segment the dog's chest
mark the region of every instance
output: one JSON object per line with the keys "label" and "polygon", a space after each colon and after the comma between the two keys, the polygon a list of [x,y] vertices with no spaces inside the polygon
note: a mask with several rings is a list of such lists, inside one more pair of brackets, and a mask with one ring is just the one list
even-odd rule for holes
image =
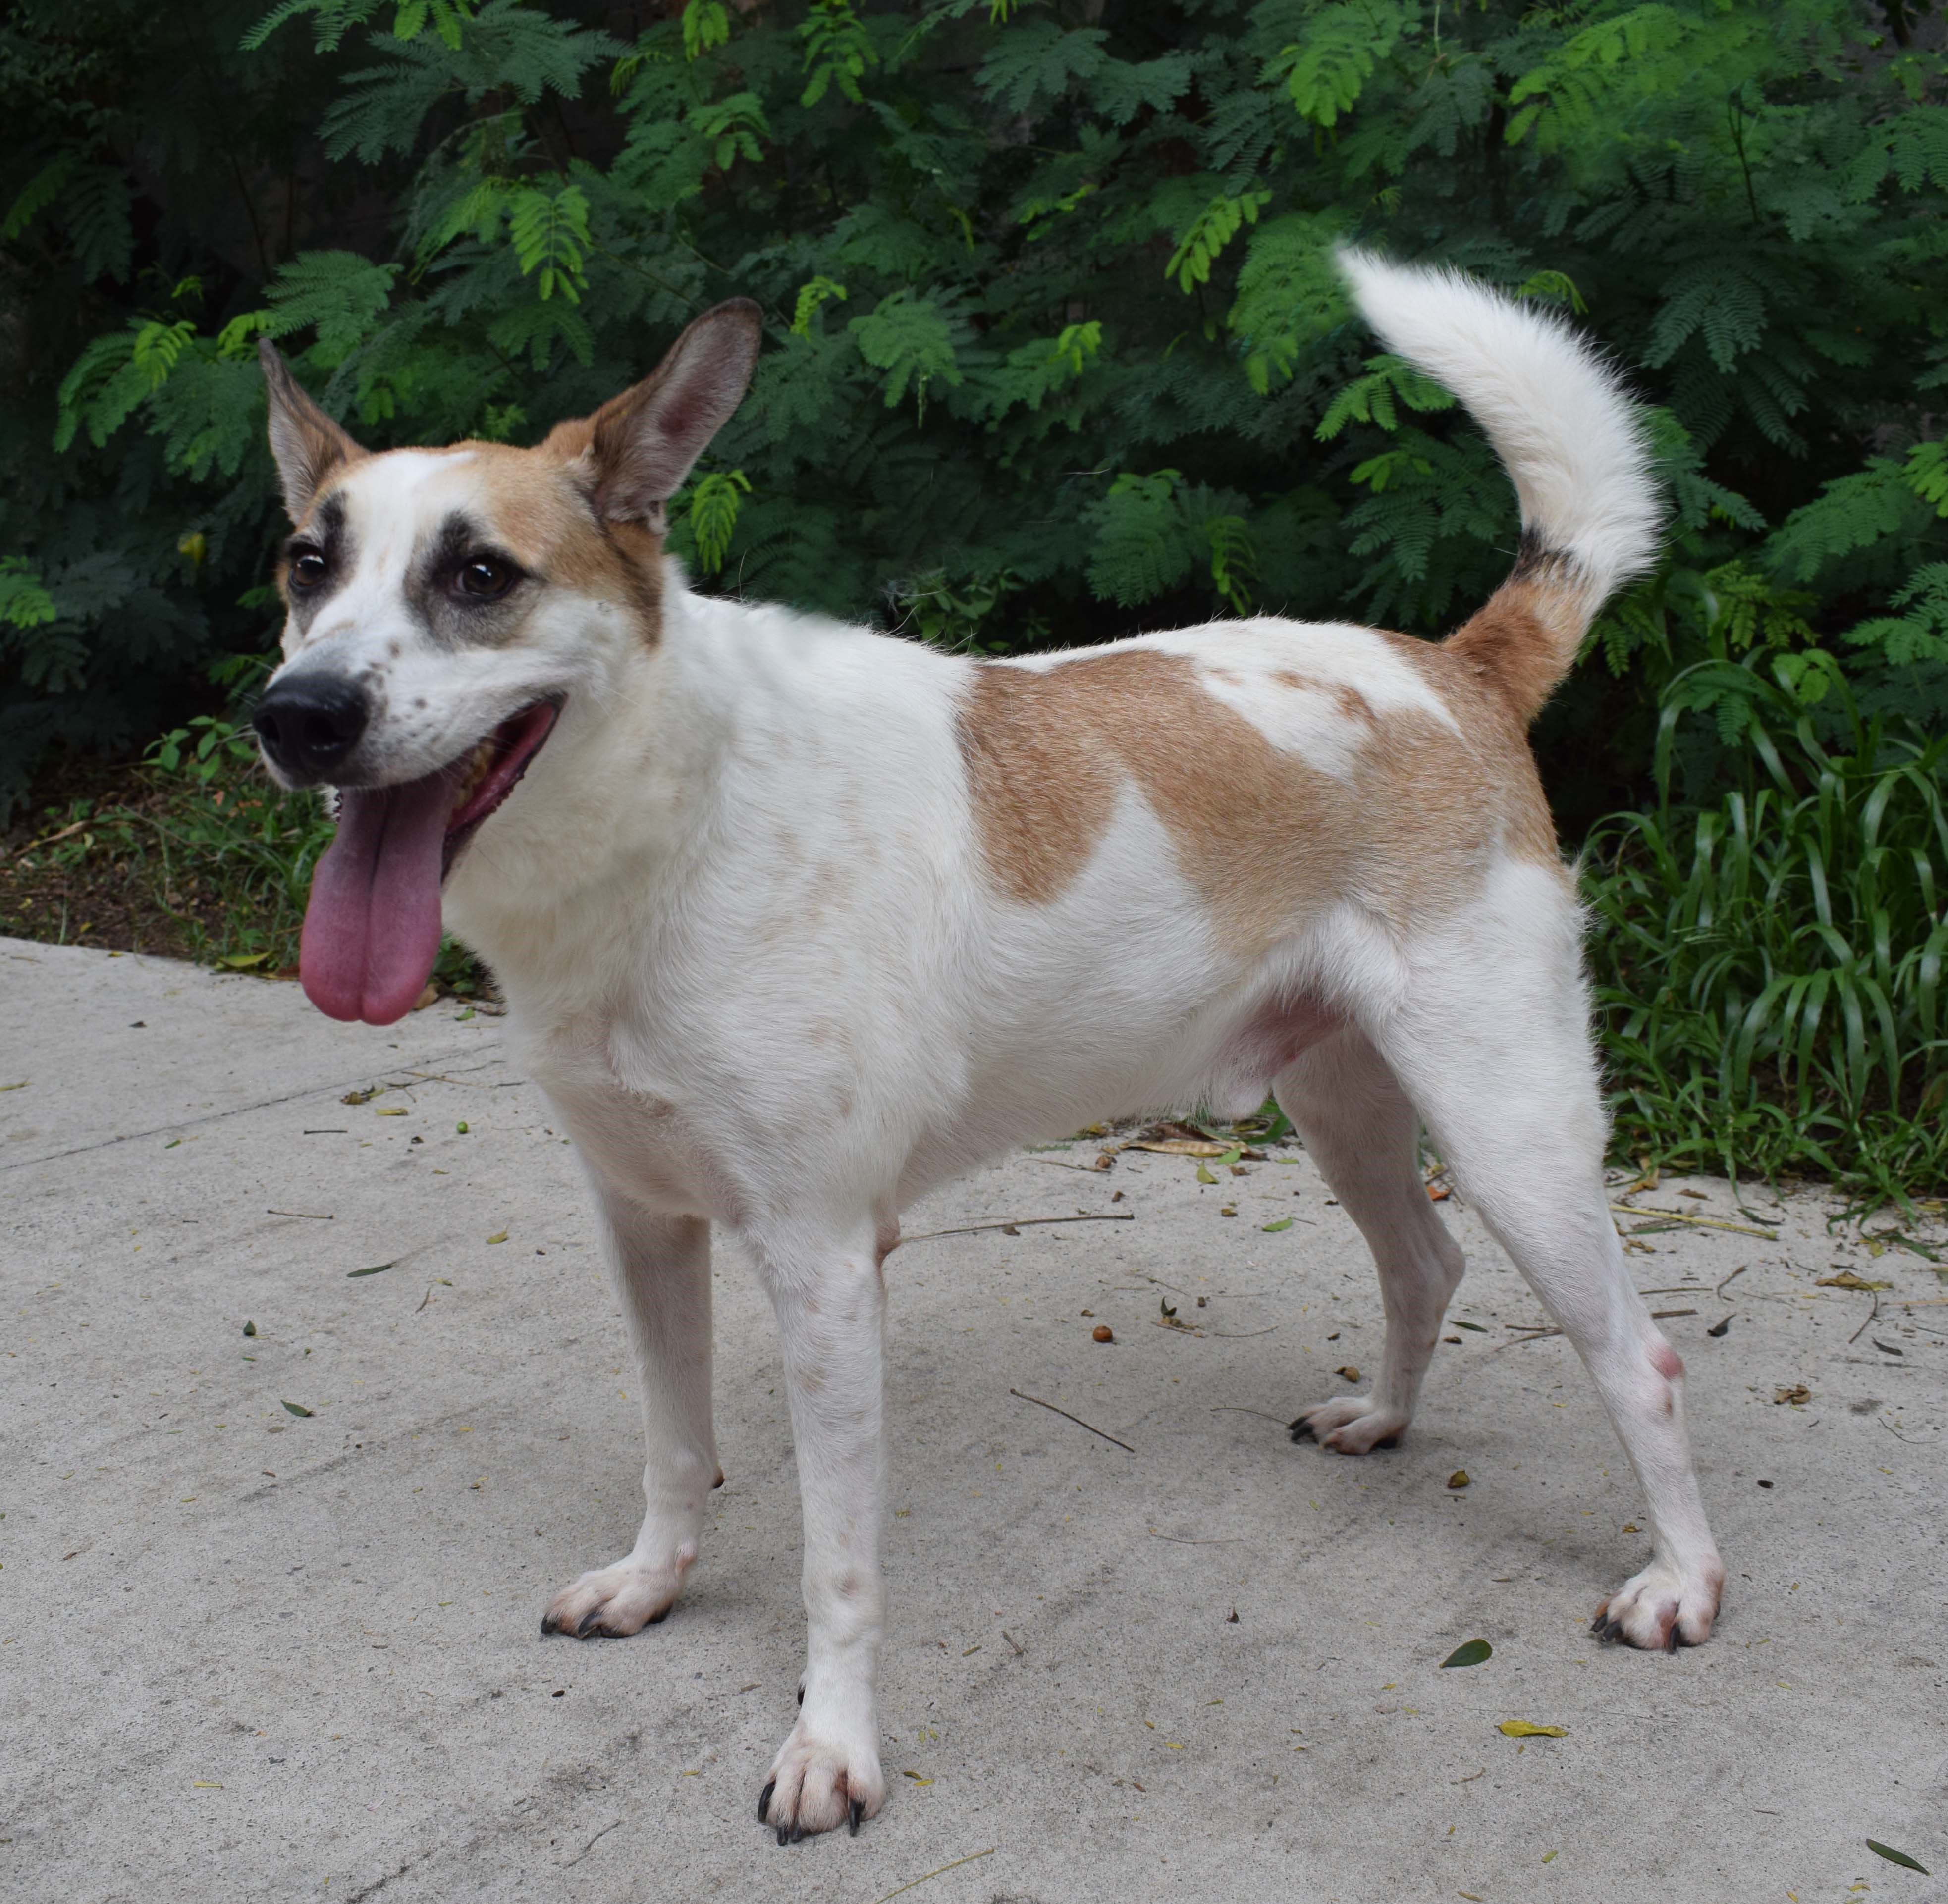
{"label": "dog's chest", "polygon": [[530,1039],[529,1070],[555,1107],[588,1167],[606,1186],[648,1208],[733,1220],[744,1199],[738,1173],[726,1157],[721,1135],[684,1079],[684,1068],[657,1062],[611,1023],[582,1019]]}

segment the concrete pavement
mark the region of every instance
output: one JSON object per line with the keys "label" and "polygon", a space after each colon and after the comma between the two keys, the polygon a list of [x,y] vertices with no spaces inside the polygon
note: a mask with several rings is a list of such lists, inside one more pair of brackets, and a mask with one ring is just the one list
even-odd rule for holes
{"label": "concrete pavement", "polygon": [[[909,1241],[888,1263],[891,1626],[882,1686],[889,1806],[861,1834],[778,1849],[752,1816],[763,1772],[790,1722],[802,1644],[796,1476],[769,1310],[733,1248],[717,1253],[718,1435],[727,1474],[687,1598],[668,1622],[622,1645],[541,1640],[538,1617],[555,1586],[627,1549],[641,1509],[634,1381],[572,1152],[505,1052],[498,1021],[442,1003],[384,1032],[329,1023],[293,987],[152,960],[1,941],[0,1187],[0,1896],[20,1900],[820,1899],[944,1904],[1094,1904],[1165,1897],[1328,1903],[1947,1899],[1948,1282],[1923,1256],[1826,1227],[1831,1199],[1666,1182],[1634,1202],[1742,1228],[1630,1217],[1636,1272],[1689,1368],[1689,1415],[1730,1585],[1717,1637],[1674,1658],[1599,1648],[1585,1631],[1593,1606],[1642,1562],[1640,1498],[1579,1365],[1560,1337],[1521,1338],[1540,1310],[1469,1210],[1445,1206],[1471,1263],[1416,1427],[1402,1449],[1357,1462],[1289,1444],[1282,1422],[1378,1357],[1380,1303],[1365,1250],[1301,1152],[1201,1186],[1186,1159],[1128,1151],[1099,1173],[1094,1144],[1010,1156],[907,1214],[908,1235],[1035,1216],[1129,1216]],[[1438,1663],[1478,1636],[1494,1655],[1469,1670]],[[1566,1727],[1562,1738],[1504,1738],[1505,1719]],[[1931,1878],[1878,1859],[1869,1837],[1914,1856]],[[1134,1452],[1010,1392],[1053,1402]],[[1885,1291],[1818,1286],[1841,1268]]]}

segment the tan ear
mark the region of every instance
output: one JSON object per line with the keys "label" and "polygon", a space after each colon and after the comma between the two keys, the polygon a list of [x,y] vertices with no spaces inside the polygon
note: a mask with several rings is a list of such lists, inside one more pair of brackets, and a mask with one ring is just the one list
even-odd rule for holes
{"label": "tan ear", "polygon": [[287,513],[294,524],[302,519],[327,475],[339,464],[362,458],[365,453],[347,433],[321,411],[295,380],[279,352],[268,339],[259,340],[259,355],[267,384],[269,445],[278,470]]}
{"label": "tan ear", "polygon": [[718,305],[691,322],[651,375],[583,420],[557,426],[546,445],[584,464],[597,513],[606,521],[640,523],[659,532],[664,526],[663,505],[681,486],[703,451],[740,403],[755,370],[762,336],[762,311],[755,302],[740,298]]}

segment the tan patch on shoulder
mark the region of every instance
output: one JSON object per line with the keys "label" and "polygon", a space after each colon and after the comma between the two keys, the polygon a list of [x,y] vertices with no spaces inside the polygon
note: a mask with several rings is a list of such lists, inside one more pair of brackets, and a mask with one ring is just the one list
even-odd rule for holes
{"label": "tan patch on shoulder", "polygon": [[[985,870],[997,888],[1022,904],[1048,905],[1069,888],[1096,854],[1124,789],[1134,788],[1171,837],[1180,870],[1209,909],[1224,940],[1252,957],[1335,901],[1351,898],[1396,923],[1450,905],[1477,886],[1496,850],[1554,860],[1554,834],[1525,739],[1504,700],[1456,670],[1432,644],[1389,635],[1382,638],[1425,674],[1463,731],[1420,709],[1380,712],[1353,687],[1332,684],[1329,693],[1361,742],[1351,780],[1323,772],[1207,691],[1190,657],[1133,646],[1032,669],[1000,663],[976,664],[958,713],[957,733]],[[1329,691],[1296,666],[1261,673],[1265,693]]]}

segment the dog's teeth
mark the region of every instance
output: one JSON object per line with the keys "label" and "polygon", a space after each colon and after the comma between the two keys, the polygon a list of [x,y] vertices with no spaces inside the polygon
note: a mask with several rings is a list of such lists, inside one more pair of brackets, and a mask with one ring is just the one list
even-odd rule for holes
{"label": "dog's teeth", "polygon": [[449,811],[457,811],[469,801],[489,770],[495,756],[495,746],[491,738],[478,743],[469,760],[467,771],[458,784]]}

